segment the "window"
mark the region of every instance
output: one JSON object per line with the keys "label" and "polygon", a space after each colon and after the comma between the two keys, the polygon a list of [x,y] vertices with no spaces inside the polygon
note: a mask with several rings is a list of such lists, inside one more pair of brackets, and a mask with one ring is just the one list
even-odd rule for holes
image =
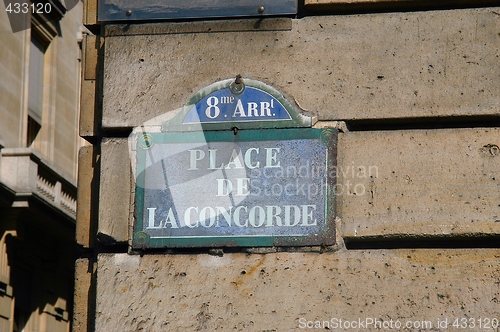
{"label": "window", "polygon": [[41,40],[40,40],[32,30],[30,48],[29,69],[28,100],[28,119],[27,142],[27,146],[31,146],[41,127],[42,121],[43,108],[44,74],[44,66],[45,48]]}

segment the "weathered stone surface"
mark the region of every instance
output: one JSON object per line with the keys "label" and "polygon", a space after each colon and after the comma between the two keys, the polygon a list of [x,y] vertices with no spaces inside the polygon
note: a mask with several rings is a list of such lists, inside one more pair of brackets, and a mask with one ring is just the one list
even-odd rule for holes
{"label": "weathered stone surface", "polygon": [[131,166],[128,149],[128,142],[126,138],[110,138],[102,140],[101,149],[101,171],[100,186],[99,205],[98,240],[101,235],[105,245],[128,241],[128,230],[130,203],[131,187]]}
{"label": "weathered stone surface", "polygon": [[462,236],[490,234],[500,234],[500,207],[499,203],[500,191],[500,130],[496,128],[476,129],[414,130],[400,131],[352,132],[339,134],[338,200],[339,214],[343,224],[342,236],[346,238],[381,237],[397,237]]}
{"label": "weathered stone surface", "polygon": [[[73,332],[85,332],[93,330],[93,317],[95,305],[93,303],[95,299],[95,286],[93,283],[93,275],[95,272],[93,264],[91,264],[87,258],[81,258],[76,260],[75,265],[75,286],[74,295],[73,318]],[[89,320],[89,315],[91,316]]]}
{"label": "weathered stone surface", "polygon": [[96,230],[92,224],[96,222],[95,214],[95,210],[97,207],[95,203],[97,196],[96,175],[96,159],[94,155],[94,146],[83,146],[79,151],[78,166],[79,164],[77,189],[78,191],[77,198],[76,235],[76,242],[80,245],[86,248],[93,247],[95,234],[91,233]]}
{"label": "weathered stone surface", "polygon": [[99,36],[92,35],[88,35],[84,37],[83,46],[84,57],[83,70],[83,80],[96,80],[98,75],[97,70],[98,66],[99,46],[99,40],[100,40]]}
{"label": "weathered stone surface", "polygon": [[94,25],[98,23],[97,13],[98,11],[98,1],[96,0],[84,0],[84,4],[83,23],[85,25]]}
{"label": "weathered stone surface", "polygon": [[81,86],[80,122],[79,124],[80,136],[83,137],[94,137],[98,135],[99,130],[101,109],[99,109],[100,105],[100,93],[96,94],[97,93],[100,80],[99,75],[100,71],[99,58],[99,52],[103,42],[103,38],[99,38],[99,36],[89,35],[91,36],[85,36],[83,44],[83,72]]}
{"label": "weathered stone surface", "polygon": [[213,22],[195,21],[187,22],[180,22],[173,24],[144,24],[130,25],[126,24],[118,25],[107,25],[105,32],[107,37],[114,36],[122,36],[166,34],[211,33],[241,32],[248,31],[287,31],[292,29],[292,20],[289,18],[275,18],[271,19],[267,19],[251,20],[253,19],[218,20],[216,24]]}
{"label": "weathered stone surface", "polygon": [[[441,250],[405,250],[340,251],[322,254],[310,253],[277,253],[262,255],[226,254],[222,257],[206,255],[160,255],[130,256],[126,254],[100,254],[97,284],[97,299],[96,331],[212,331],[225,330],[248,331],[296,331],[317,321],[335,323],[335,319],[352,322],[376,320],[381,324],[402,324],[402,328],[393,330],[434,331],[454,330],[451,325],[455,319],[474,319],[477,325],[480,318],[498,318],[498,306],[500,274],[500,255],[497,249]],[[406,328],[406,322],[413,324],[433,324],[422,328]],[[392,330],[387,328],[375,328],[371,325],[366,330]],[[437,325],[447,321],[448,329]],[[330,324],[330,330],[348,330],[336,328]]]}
{"label": "weathered stone surface", "polygon": [[96,81],[92,80],[82,80],[81,85],[81,99],[82,97],[80,109],[79,135],[82,137],[92,137],[97,136],[98,130],[97,132],[95,114]]}
{"label": "weathered stone surface", "polygon": [[183,34],[176,30],[176,23],[165,23],[168,27],[152,24],[149,29],[154,35],[147,35],[147,25],[140,28],[144,34],[136,35],[133,28],[130,36],[106,36],[104,82],[103,128],[137,126],[164,113],[180,108],[197,91],[215,81],[241,75],[266,82],[281,91],[289,100],[294,101],[310,115],[315,114],[322,120],[337,120],[490,115],[498,113],[500,84],[499,50],[500,12],[498,8],[474,9],[336,16],[317,16],[293,20],[292,30],[266,31],[238,31],[222,32],[225,21],[205,22],[205,32]]}

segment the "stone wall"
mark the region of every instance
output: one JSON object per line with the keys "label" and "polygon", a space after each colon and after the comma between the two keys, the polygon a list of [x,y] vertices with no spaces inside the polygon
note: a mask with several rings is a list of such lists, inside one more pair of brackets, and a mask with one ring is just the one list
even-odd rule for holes
{"label": "stone wall", "polygon": [[[429,331],[460,330],[453,322],[471,330],[476,328],[498,330],[499,267],[500,191],[499,80],[500,8],[475,8],[426,11],[310,16],[302,18],[246,19],[103,26],[101,57],[102,106],[82,114],[84,133],[94,141],[94,146],[80,150],[79,210],[91,212],[78,215],[77,240],[86,251],[77,262],[77,283],[74,331],[94,330],[201,331],[225,330],[258,331],[288,331],[312,328],[338,330],[400,330]],[[305,114],[318,116],[320,126],[335,124],[340,129],[337,166],[336,217],[337,243],[328,247],[173,250],[135,253],[128,246],[133,221],[134,183],[129,159],[127,135],[136,125],[161,125],[161,119],[184,105],[194,93],[209,84],[238,74],[271,84]],[[306,1],[306,7],[322,10],[321,5]]]}
{"label": "stone wall", "polygon": [[[54,27],[54,35],[45,52],[44,63],[44,91],[41,127],[31,147],[46,160],[59,169],[60,173],[72,181],[76,182],[78,149],[82,146],[83,142],[78,134],[78,116],[80,96],[80,85],[81,55],[79,43],[82,37],[83,30],[82,21],[82,2],[77,2],[73,8],[67,12],[61,20],[54,20],[50,22]],[[13,33],[7,12],[2,10],[0,14],[0,33],[3,47],[0,52],[0,94],[2,99],[0,105],[0,114],[3,118],[0,122],[0,140],[4,141],[6,148],[27,147],[28,107],[28,75],[31,29],[25,29]],[[11,19],[16,20],[15,14]],[[16,18],[23,19],[23,15]],[[25,19],[29,20],[28,15]]]}

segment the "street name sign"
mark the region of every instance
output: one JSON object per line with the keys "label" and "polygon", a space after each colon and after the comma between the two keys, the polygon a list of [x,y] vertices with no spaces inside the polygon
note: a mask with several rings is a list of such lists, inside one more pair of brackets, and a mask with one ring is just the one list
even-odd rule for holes
{"label": "street name sign", "polygon": [[202,90],[172,119],[164,123],[160,132],[147,131],[144,127],[134,132],[136,182],[134,231],[132,246],[137,249],[177,247],[277,246],[332,245],[335,240],[334,222],[335,201],[332,189],[336,182],[335,173],[337,131],[333,128],[312,128],[313,119],[302,115],[275,89],[261,82],[238,78],[219,82]]}

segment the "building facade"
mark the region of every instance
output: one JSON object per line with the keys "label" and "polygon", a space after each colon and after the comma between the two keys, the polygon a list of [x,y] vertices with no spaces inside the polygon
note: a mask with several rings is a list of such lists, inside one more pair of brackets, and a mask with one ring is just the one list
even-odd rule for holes
{"label": "building facade", "polygon": [[[148,20],[138,8],[129,9],[119,1],[99,1],[116,5],[107,13],[92,0],[85,2],[84,22],[99,35],[86,38],[84,94],[90,98],[82,108],[81,135],[93,143],[80,150],[79,209],[76,240],[86,250],[76,263],[74,331],[198,331],[403,330],[415,331],[498,330],[499,320],[500,158],[500,65],[500,8],[493,1],[353,1],[311,0],[299,1],[296,15],[284,14],[259,17],[268,7],[258,5],[248,17],[180,17]],[[150,217],[149,228],[213,225],[211,212],[202,212],[193,205],[218,191],[200,177],[197,188],[179,198],[200,216],[194,225],[194,214],[184,214],[184,225],[170,209],[158,223],[154,217],[160,207],[144,207],[136,149],[150,149],[154,142],[147,132],[156,126],[159,134],[180,131],[176,116],[200,101],[206,102],[207,117],[215,117],[226,99],[204,99],[229,80],[258,81],[273,87],[302,114],[317,119],[312,129],[332,128],[339,133],[332,169],[336,184],[328,193],[334,198],[335,215],[327,217],[334,238],[316,245],[235,245],[228,236],[226,244],[180,248],[176,243],[148,249],[148,235],[134,233],[139,218]],[[237,163],[237,151],[227,162],[249,172],[257,165],[255,149]],[[215,147],[204,152],[192,148],[187,169],[197,170],[196,162],[215,156]],[[143,130],[142,144],[130,145],[129,134]],[[218,130],[243,135],[246,129],[233,125]],[[178,183],[173,180],[162,191],[166,198]],[[278,165],[271,148],[267,165]],[[256,114],[248,102],[248,113],[235,106],[239,114]],[[214,159],[207,169],[222,169]],[[285,194],[305,194],[285,188]],[[302,218],[311,220],[307,209]],[[268,225],[264,218],[257,225]]]}
{"label": "building facade", "polygon": [[77,254],[75,240],[77,153],[83,141],[78,134],[81,64],[81,43],[84,30],[82,23],[82,3],[78,1],[70,2],[44,1],[40,10],[28,6],[29,11],[17,10],[14,2],[4,2],[0,14],[0,39],[2,43],[0,59],[0,220],[1,227],[0,254],[0,331],[69,331],[71,324],[74,281],[74,260]]}

